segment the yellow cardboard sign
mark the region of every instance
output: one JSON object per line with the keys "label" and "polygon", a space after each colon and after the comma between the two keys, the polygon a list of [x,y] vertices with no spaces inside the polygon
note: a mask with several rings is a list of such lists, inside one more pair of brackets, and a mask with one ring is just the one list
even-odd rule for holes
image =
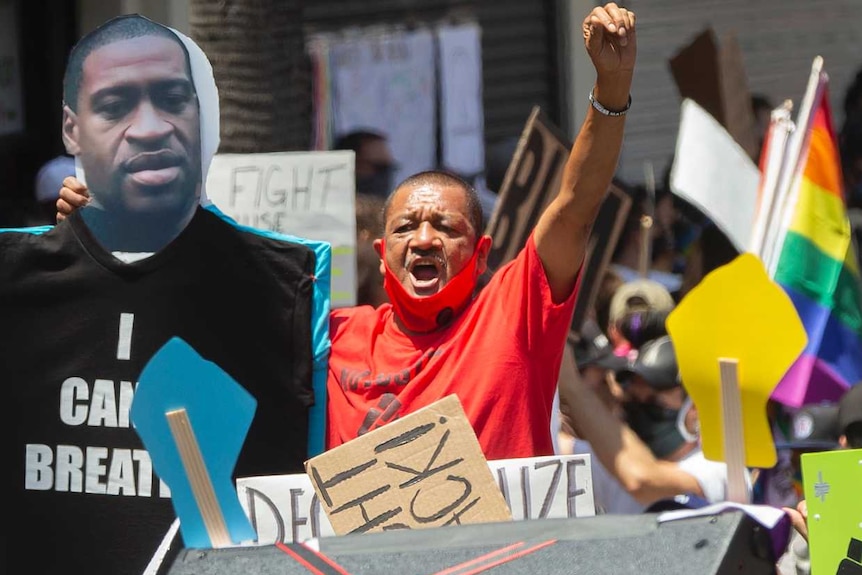
{"label": "yellow cardboard sign", "polygon": [[668,317],[667,328],[673,342],[683,384],[698,409],[704,454],[710,460],[725,461],[719,358],[732,358],[738,360],[738,381],[741,403],[746,466],[768,468],[776,463],[776,453],[766,413],[766,403],[773,389],[804,349],[807,342],[806,332],[790,299],[778,284],[770,280],[760,260],[752,254],[742,254],[730,263],[710,273],[683,300]]}

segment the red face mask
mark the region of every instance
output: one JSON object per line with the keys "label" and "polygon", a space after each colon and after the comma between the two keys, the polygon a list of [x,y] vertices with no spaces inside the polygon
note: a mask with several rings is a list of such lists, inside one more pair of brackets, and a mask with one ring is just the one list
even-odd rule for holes
{"label": "red face mask", "polygon": [[[435,294],[423,297],[416,297],[409,293],[390,269],[384,257],[385,274],[384,279],[384,288],[396,314],[406,328],[413,332],[426,333],[447,326],[456,316],[462,312],[472,298],[478,278],[476,271],[478,256],[490,243],[489,236],[483,236],[479,241],[471,258],[462,270]],[[381,248],[385,255],[385,241]]]}

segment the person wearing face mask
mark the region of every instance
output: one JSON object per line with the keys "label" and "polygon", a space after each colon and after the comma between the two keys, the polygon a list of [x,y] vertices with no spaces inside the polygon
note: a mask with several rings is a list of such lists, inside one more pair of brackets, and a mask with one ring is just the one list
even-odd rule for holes
{"label": "person wearing face mask", "polygon": [[491,237],[483,235],[482,206],[474,189],[457,176],[435,170],[408,177],[389,197],[384,210],[384,236],[375,242],[390,304],[333,311],[331,324],[332,352],[330,357],[328,447],[336,446],[451,394],[457,394],[489,460],[553,454],[550,421],[556,381],[577,292],[577,279],[589,231],[612,178],[619,155],[635,58],[635,19],[632,13],[612,3],[594,9],[583,22],[586,47],[598,74],[591,107],[569,159],[559,193],[544,212],[519,256],[499,270],[476,296],[477,279],[486,270]]}
{"label": "person wearing face mask", "polygon": [[383,134],[367,130],[356,130],[337,139],[333,147],[334,150],[352,150],[355,154],[355,169],[356,191],[357,195],[367,195],[386,198],[392,190],[393,184],[393,178],[397,165],[390,150],[387,139]]}
{"label": "person wearing face mask", "polygon": [[620,497],[604,504],[609,512],[633,513],[644,510],[659,501],[681,495],[692,495],[712,503],[726,499],[726,464],[705,459],[699,444],[696,412],[691,405],[681,384],[672,344],[667,336],[644,343],[639,352],[637,358],[617,372],[616,377],[625,390],[627,397],[622,418],[615,415],[584,382],[577,378],[560,382],[561,403],[578,437],[590,442],[592,452],[598,460],[622,486],[631,499]]}
{"label": "person wearing face mask", "polygon": [[[544,211],[519,256],[497,271],[482,290],[476,290],[486,268],[492,238],[483,234],[482,207],[475,190],[459,177],[442,171],[423,172],[403,180],[385,200],[383,237],[374,241],[389,302],[379,305],[337,309],[331,313],[327,393],[327,448],[333,448],[451,394],[457,394],[488,460],[553,454],[550,421],[563,350],[569,332],[582,260],[590,231],[614,175],[620,155],[634,69],[637,45],[634,13],[612,2],[592,9],[581,24],[586,50],[597,73],[589,99],[591,104],[566,165],[559,192]],[[57,208],[67,212],[83,202],[81,190],[66,187]]]}
{"label": "person wearing face mask", "polygon": [[640,349],[636,360],[624,369],[617,372],[617,379],[630,398],[624,405],[626,422],[647,445],[657,458],[676,463],[682,471],[689,473],[697,479],[703,497],[711,502],[724,501],[726,493],[726,467],[724,463],[710,461],[705,458],[700,447],[696,413],[681,382],[672,342],[667,335],[644,344]]}

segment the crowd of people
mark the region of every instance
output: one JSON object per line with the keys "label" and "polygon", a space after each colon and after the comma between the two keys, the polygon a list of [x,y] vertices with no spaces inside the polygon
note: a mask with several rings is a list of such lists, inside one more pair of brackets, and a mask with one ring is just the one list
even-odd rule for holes
{"label": "crowd of people", "polygon": [[[211,71],[194,64],[203,55],[191,40],[138,15],[114,19],[83,38],[71,53],[64,86],[63,139],[86,173],[86,183],[76,178],[67,157],[40,176],[41,197],[57,209],[57,226],[0,232],[0,300],[10,340],[3,341],[0,364],[16,374],[12,406],[16,415],[5,455],[14,462],[11,491],[26,509],[24,525],[6,538],[7,561],[25,561],[37,572],[141,573],[173,516],[167,489],[154,482],[134,430],[121,414],[137,372],[160,345],[176,334],[227,371],[255,397],[259,407],[233,476],[300,472],[308,453],[309,408],[325,394],[325,448],[333,448],[448,395],[457,394],[488,460],[570,453],[590,453],[598,513],[642,513],[679,494],[712,503],[727,499],[727,466],[703,457],[696,407],[688,396],[664,322],[681,298],[709,272],[737,256],[735,250],[710,221],[666,191],[631,190],[634,206],[589,318],[575,338],[570,330],[588,238],[619,161],[637,51],[636,14],[611,2],[591,10],[582,23],[584,46],[596,73],[588,111],[565,166],[561,185],[516,258],[495,271],[487,268],[492,238],[484,234],[490,193],[445,170],[430,170],[393,183],[394,159],[384,135],[362,131],[343,136],[335,147],[354,151],[356,157],[358,306],[328,311],[324,283],[328,247],[322,243],[242,228],[207,201],[204,183],[214,148],[212,137]],[[789,442],[780,469],[748,471],[751,502],[786,508],[803,540],[807,535],[797,456],[811,445]],[[848,93],[840,139],[849,206],[862,210],[862,86],[862,70]],[[862,447],[862,385],[856,385],[835,405],[834,448]],[[639,267],[642,233],[649,233],[652,258],[646,278]],[[771,414],[776,428],[799,414],[775,403]],[[62,551],[39,553],[45,540],[55,542]],[[644,232],[641,216],[654,214],[654,224]],[[214,313],[226,297],[241,303]],[[797,545],[787,555],[802,556]]]}

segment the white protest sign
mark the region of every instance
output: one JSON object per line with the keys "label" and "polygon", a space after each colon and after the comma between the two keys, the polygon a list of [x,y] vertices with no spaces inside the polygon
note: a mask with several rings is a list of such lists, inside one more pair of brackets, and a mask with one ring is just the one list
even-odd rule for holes
{"label": "white protest sign", "polygon": [[578,455],[554,456],[489,461],[488,464],[498,481],[499,486],[515,520],[526,520],[552,518],[586,517],[595,515],[590,457],[587,453]]}
{"label": "white protest sign", "polygon": [[444,167],[464,175],[478,174],[484,170],[484,145],[481,44],[480,29],[477,23],[456,26],[441,26],[438,31],[441,103],[441,144]]}
{"label": "white protest sign", "polygon": [[212,202],[222,211],[236,220],[239,224],[313,240],[326,241],[332,245],[332,281],[331,288],[332,308],[356,305],[356,236],[354,154],[351,150],[329,152],[294,152],[247,154],[219,154],[214,157],[207,179],[207,192]]}
{"label": "white protest sign", "polygon": [[687,99],[683,101],[674,161],[671,172],[670,185],[672,192],[696,206],[718,226],[739,251],[746,251],[750,241],[757,203],[760,172],[748,155],[734,140],[721,124],[693,100]]}
{"label": "white protest sign", "polygon": [[[530,520],[547,518],[585,517],[595,515],[590,455],[574,455],[487,461],[515,520]],[[308,475],[303,474],[241,478],[237,480],[238,496],[258,535],[257,545],[302,541],[314,537],[334,536],[334,531],[320,504]]]}
{"label": "white protest sign", "polygon": [[434,38],[430,30],[400,31],[365,31],[354,37],[336,36],[321,37],[329,49],[329,63],[331,76],[333,131],[336,137],[357,130],[371,130],[385,134],[399,168],[394,175],[397,182],[413,174],[436,166],[436,94]]}

